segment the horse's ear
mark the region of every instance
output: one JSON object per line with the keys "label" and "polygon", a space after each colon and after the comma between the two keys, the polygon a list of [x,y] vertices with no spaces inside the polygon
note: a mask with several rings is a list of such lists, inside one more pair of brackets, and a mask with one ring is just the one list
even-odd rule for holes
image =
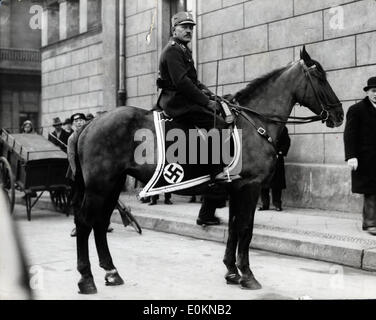
{"label": "horse's ear", "polygon": [[306,50],[306,49],[304,44],[303,48],[300,53],[300,58],[302,59],[306,62],[308,62],[312,60],[311,58]]}

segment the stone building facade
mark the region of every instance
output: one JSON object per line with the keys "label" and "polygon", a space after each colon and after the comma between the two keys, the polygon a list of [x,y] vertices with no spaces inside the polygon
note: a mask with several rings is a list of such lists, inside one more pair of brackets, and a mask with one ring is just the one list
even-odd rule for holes
{"label": "stone building facade", "polygon": [[[101,25],[91,30],[87,26],[87,21],[93,21],[88,10],[90,0],[67,1],[50,1],[44,12],[49,24],[43,33],[44,45],[42,50],[43,98],[42,108],[44,123],[49,123],[54,115],[67,115],[76,110],[86,111],[109,110],[123,104],[137,106],[150,109],[157,99],[157,89],[155,85],[158,69],[158,57],[169,36],[170,18],[173,13],[182,9],[192,10],[198,23],[192,49],[201,81],[220,94],[233,93],[242,88],[252,79],[299,58],[299,51],[305,44],[312,57],[320,62],[327,71],[329,81],[343,104],[346,113],[349,106],[365,96],[362,89],[368,78],[376,74],[376,1],[367,0],[213,0],[119,0],[98,4],[96,8],[101,8]],[[320,123],[288,126],[293,145],[287,158],[287,189],[284,195],[286,205],[358,212],[362,211],[360,198],[350,193],[350,173],[344,162],[343,137],[344,126],[331,130]],[[293,113],[297,116],[311,115],[306,109],[295,107]],[[218,85],[216,89],[217,60],[219,64]]]}
{"label": "stone building facade", "polygon": [[40,16],[38,11],[41,7],[41,1],[27,0],[21,2],[17,1],[3,0],[0,6],[0,128],[4,128],[17,132],[24,121],[28,119],[32,121],[37,128],[40,124],[41,68],[40,48],[41,38]]}
{"label": "stone building facade", "polygon": [[94,113],[103,109],[104,89],[104,71],[103,42],[102,8],[101,1],[85,0],[87,1],[49,1],[44,3],[42,37],[42,122],[44,127],[50,126],[54,117],[67,118],[73,113],[77,111]]}

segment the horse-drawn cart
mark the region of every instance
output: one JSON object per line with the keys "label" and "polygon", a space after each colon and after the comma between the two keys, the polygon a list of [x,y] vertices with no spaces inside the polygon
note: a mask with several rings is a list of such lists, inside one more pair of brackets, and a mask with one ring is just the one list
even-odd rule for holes
{"label": "horse-drawn cart", "polygon": [[0,186],[7,192],[12,210],[15,202],[15,188],[25,193],[23,198],[26,203],[27,216],[29,221],[31,220],[31,210],[38,201],[45,191],[49,191],[51,200],[57,210],[68,213],[70,198],[70,187],[67,183],[65,176],[68,166],[67,155],[52,143],[42,136],[37,134],[11,134],[2,129],[0,139]]}

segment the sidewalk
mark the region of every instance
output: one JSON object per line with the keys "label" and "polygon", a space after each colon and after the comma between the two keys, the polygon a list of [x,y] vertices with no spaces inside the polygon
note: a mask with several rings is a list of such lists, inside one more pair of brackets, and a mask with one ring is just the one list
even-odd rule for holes
{"label": "sidewalk", "polygon": [[[363,232],[361,228],[361,214],[353,214],[331,211],[291,208],[285,208],[283,212],[271,211],[256,211],[254,233],[251,248],[306,258],[325,261],[366,270],[376,271],[376,237]],[[188,236],[200,239],[226,243],[227,235],[228,208],[218,209],[217,214],[224,223],[219,226],[213,226],[204,228],[196,225],[196,220],[201,203],[188,203],[190,197],[172,196],[173,205],[164,205],[162,196],[157,205],[151,206],[139,202],[134,194],[123,193],[120,197],[123,203],[130,206],[134,215],[142,228]],[[38,207],[53,210],[53,206],[48,196],[43,196],[40,200]],[[112,217],[112,223],[122,223],[119,213],[115,211]],[[16,201],[21,204],[19,196]]]}

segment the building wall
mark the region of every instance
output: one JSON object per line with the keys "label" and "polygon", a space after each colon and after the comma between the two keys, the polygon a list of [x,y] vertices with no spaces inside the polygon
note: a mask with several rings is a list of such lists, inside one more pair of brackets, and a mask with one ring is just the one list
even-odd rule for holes
{"label": "building wall", "polygon": [[[218,94],[235,93],[253,79],[265,73],[299,59],[299,51],[305,44],[312,57],[320,62],[327,71],[329,81],[343,104],[346,113],[349,106],[364,96],[362,89],[368,78],[376,73],[376,21],[373,17],[376,7],[376,0],[322,0],[318,1],[300,0],[278,0],[278,7],[275,0],[193,0],[197,22],[197,40],[193,46],[200,80],[215,90],[217,64],[219,60]],[[114,50],[117,36],[113,26],[107,30],[103,27],[103,33],[84,36],[70,42],[62,42],[59,47],[46,47],[43,52],[43,111],[44,123],[50,122],[52,117],[83,108],[88,111],[93,111],[100,106],[103,96],[109,95],[115,100],[117,72],[114,72],[120,55]],[[287,189],[283,196],[286,205],[361,212],[361,198],[350,193],[350,173],[344,162],[343,137],[344,125],[331,130],[320,123],[288,126],[292,141],[292,146],[287,159]],[[159,55],[163,46],[162,38],[168,29],[169,19],[164,13],[164,6],[169,4],[168,0],[125,0],[125,71],[126,105],[150,109],[157,99],[157,90],[155,83],[157,76]],[[298,117],[312,114],[304,108],[295,108],[292,113]],[[106,51],[99,49],[104,41],[111,38],[111,46],[103,45]],[[105,81],[100,85],[103,70],[107,71]],[[148,33],[152,29],[150,42],[146,41]],[[106,67],[106,63],[111,63],[111,69]],[[111,79],[111,86],[105,87]],[[109,20],[107,15],[103,23]]]}
{"label": "building wall", "polygon": [[[114,106],[112,100],[116,101],[116,89],[113,93],[112,87],[114,82],[116,85],[116,69],[113,68],[116,52],[111,45],[117,37],[109,26],[117,21],[115,13],[108,17],[108,11],[114,9],[114,2],[108,5],[98,0],[87,0],[73,1],[69,0],[56,2],[51,6],[44,6],[44,13],[45,22],[42,33],[42,105],[42,124],[45,133],[52,129],[52,119],[59,116],[63,121],[74,113],[78,112],[95,114],[100,111],[108,110]],[[108,25],[102,26],[102,15],[109,21]],[[103,100],[111,94],[111,103]],[[109,34],[104,38],[103,29]],[[113,76],[108,80],[108,72]],[[111,55],[106,53],[110,50]]]}
{"label": "building wall", "polygon": [[14,131],[18,131],[23,121],[27,119],[32,120],[35,126],[39,126],[40,100],[40,83],[41,75],[40,54],[39,50],[41,42],[41,35],[39,15],[42,1],[29,0],[21,1],[11,1],[7,0],[2,2],[0,8],[0,127]]}
{"label": "building wall", "polygon": [[[305,45],[312,58],[318,60],[327,71],[328,79],[337,95],[343,103],[345,113],[349,106],[364,97],[363,87],[370,76],[374,76],[376,72],[376,21],[373,16],[376,11],[376,1],[370,0],[353,1],[349,0],[323,0],[319,1],[301,0],[280,0],[276,6],[274,0],[246,0],[198,1],[198,61],[200,73],[203,82],[214,87],[216,76],[216,61],[219,60],[219,94],[234,93],[252,79],[276,68],[281,67],[292,61],[299,59],[299,50]],[[292,144],[287,160],[289,164],[287,170],[288,188],[285,193],[285,203],[297,206],[336,209],[350,211],[361,211],[360,197],[350,195],[350,173],[345,166],[344,159],[343,133],[344,125],[331,130],[320,123],[310,124],[289,126]],[[293,112],[296,116],[312,115],[306,108],[295,108]]]}
{"label": "building wall", "polygon": [[[156,15],[157,8],[155,0],[126,0],[126,30],[125,34],[126,40],[126,86],[127,98],[126,105],[131,106],[135,106],[147,109],[151,109],[152,105],[156,102],[157,96],[157,90],[155,82],[157,78],[158,66],[158,53],[157,48],[158,38],[158,20],[160,17]],[[147,41],[146,38],[150,31],[153,24],[153,30],[150,35],[150,42]],[[152,23],[154,15],[154,24]]]}
{"label": "building wall", "polygon": [[94,115],[98,111],[103,111],[103,72],[102,53],[103,49],[101,32],[97,32],[93,34],[89,33],[72,39],[64,41],[43,49],[42,56],[42,124],[45,127],[50,126],[54,117],[59,117],[63,120],[76,112],[93,113]]}

